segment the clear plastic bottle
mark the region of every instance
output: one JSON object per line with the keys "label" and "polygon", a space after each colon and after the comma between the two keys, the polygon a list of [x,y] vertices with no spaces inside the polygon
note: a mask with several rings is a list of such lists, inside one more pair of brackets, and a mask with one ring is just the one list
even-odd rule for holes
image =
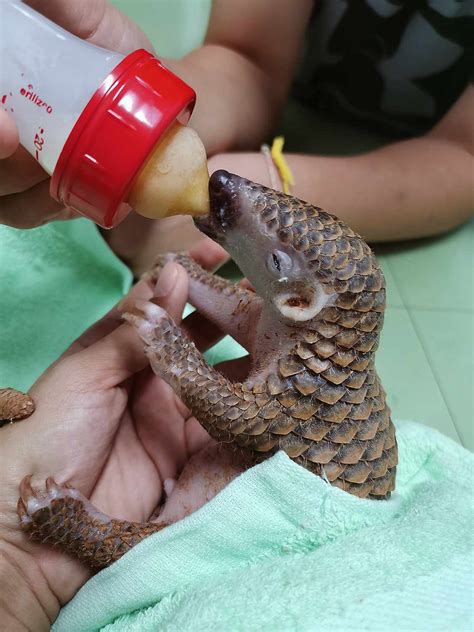
{"label": "clear plastic bottle", "polygon": [[[20,142],[51,176],[51,196],[107,228],[117,225],[131,210],[129,199],[142,200],[147,216],[159,217],[177,213],[199,214],[206,211],[207,175],[205,151],[196,134],[191,129],[180,127],[187,123],[195,103],[195,92],[145,50],[138,50],[126,56],[97,47],[74,36],[18,0],[0,0],[0,106],[13,117],[19,130]],[[183,186],[186,180],[195,183],[195,198],[188,194],[181,209],[166,201],[170,191]],[[167,191],[160,203],[159,185],[147,188],[141,173],[156,174]],[[152,191],[156,199],[147,199],[148,191]]]}

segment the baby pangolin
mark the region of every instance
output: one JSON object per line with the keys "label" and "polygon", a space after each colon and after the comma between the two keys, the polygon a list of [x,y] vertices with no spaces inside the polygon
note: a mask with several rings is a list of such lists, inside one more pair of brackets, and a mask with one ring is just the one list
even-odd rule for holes
{"label": "baby pangolin", "polygon": [[[387,499],[395,485],[397,450],[395,431],[374,364],[385,308],[385,279],[368,245],[344,223],[320,209],[285,194],[281,194],[221,170],[213,175],[210,182],[211,211],[207,217],[197,220],[197,226],[227,249],[255,288],[255,292],[208,273],[185,255],[162,256],[149,276],[156,277],[166,260],[171,257],[186,269],[190,278],[190,301],[204,315],[249,348],[253,369],[243,383],[233,383],[211,366],[162,309],[151,303],[140,304],[140,315],[127,315],[143,340],[152,368],[170,384],[211,436],[263,457],[283,449],[293,460],[339,488],[363,498]],[[19,513],[22,527],[34,538],[57,544],[94,566],[108,565],[141,539],[165,526],[157,523],[132,523],[103,517],[76,491],[47,480],[46,491],[34,492],[27,477],[22,483]]]}

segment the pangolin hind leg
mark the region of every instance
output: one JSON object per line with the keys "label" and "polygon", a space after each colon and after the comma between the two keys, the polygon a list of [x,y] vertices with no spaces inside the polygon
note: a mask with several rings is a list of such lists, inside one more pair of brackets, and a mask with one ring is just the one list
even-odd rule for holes
{"label": "pangolin hind leg", "polygon": [[31,476],[26,476],[20,484],[20,497],[17,508],[21,528],[35,541],[49,544],[71,554],[93,568],[103,568],[115,561],[143,539],[167,526],[165,523],[149,523],[132,522],[111,518],[101,513],[76,489],[66,486],[60,486],[51,478],[47,478],[43,490],[35,490],[31,485]]}

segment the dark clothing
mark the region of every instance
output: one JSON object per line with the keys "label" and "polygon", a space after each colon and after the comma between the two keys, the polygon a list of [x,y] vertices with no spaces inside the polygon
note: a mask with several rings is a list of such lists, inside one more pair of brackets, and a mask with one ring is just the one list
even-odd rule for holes
{"label": "dark clothing", "polygon": [[474,0],[318,0],[309,30],[306,50],[295,85],[296,97],[318,109],[359,121],[395,136],[410,136],[425,133],[447,112],[473,78],[474,42]]}

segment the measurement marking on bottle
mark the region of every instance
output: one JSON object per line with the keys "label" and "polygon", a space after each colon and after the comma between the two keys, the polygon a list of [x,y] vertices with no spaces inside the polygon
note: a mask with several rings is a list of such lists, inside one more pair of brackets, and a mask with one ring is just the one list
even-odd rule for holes
{"label": "measurement marking on bottle", "polygon": [[[4,111],[8,111],[8,107],[6,104],[6,102],[8,98],[8,96],[13,96],[11,92],[10,91],[9,95],[5,94],[1,97],[0,102],[1,105],[6,106],[2,108]],[[11,112],[15,112],[13,108],[9,108]]]}
{"label": "measurement marking on bottle", "polygon": [[45,140],[43,139],[44,130],[43,128],[39,128],[39,133],[35,133],[34,142],[33,142],[35,149],[35,157],[38,162],[39,160],[39,154],[42,150],[44,145]]}

